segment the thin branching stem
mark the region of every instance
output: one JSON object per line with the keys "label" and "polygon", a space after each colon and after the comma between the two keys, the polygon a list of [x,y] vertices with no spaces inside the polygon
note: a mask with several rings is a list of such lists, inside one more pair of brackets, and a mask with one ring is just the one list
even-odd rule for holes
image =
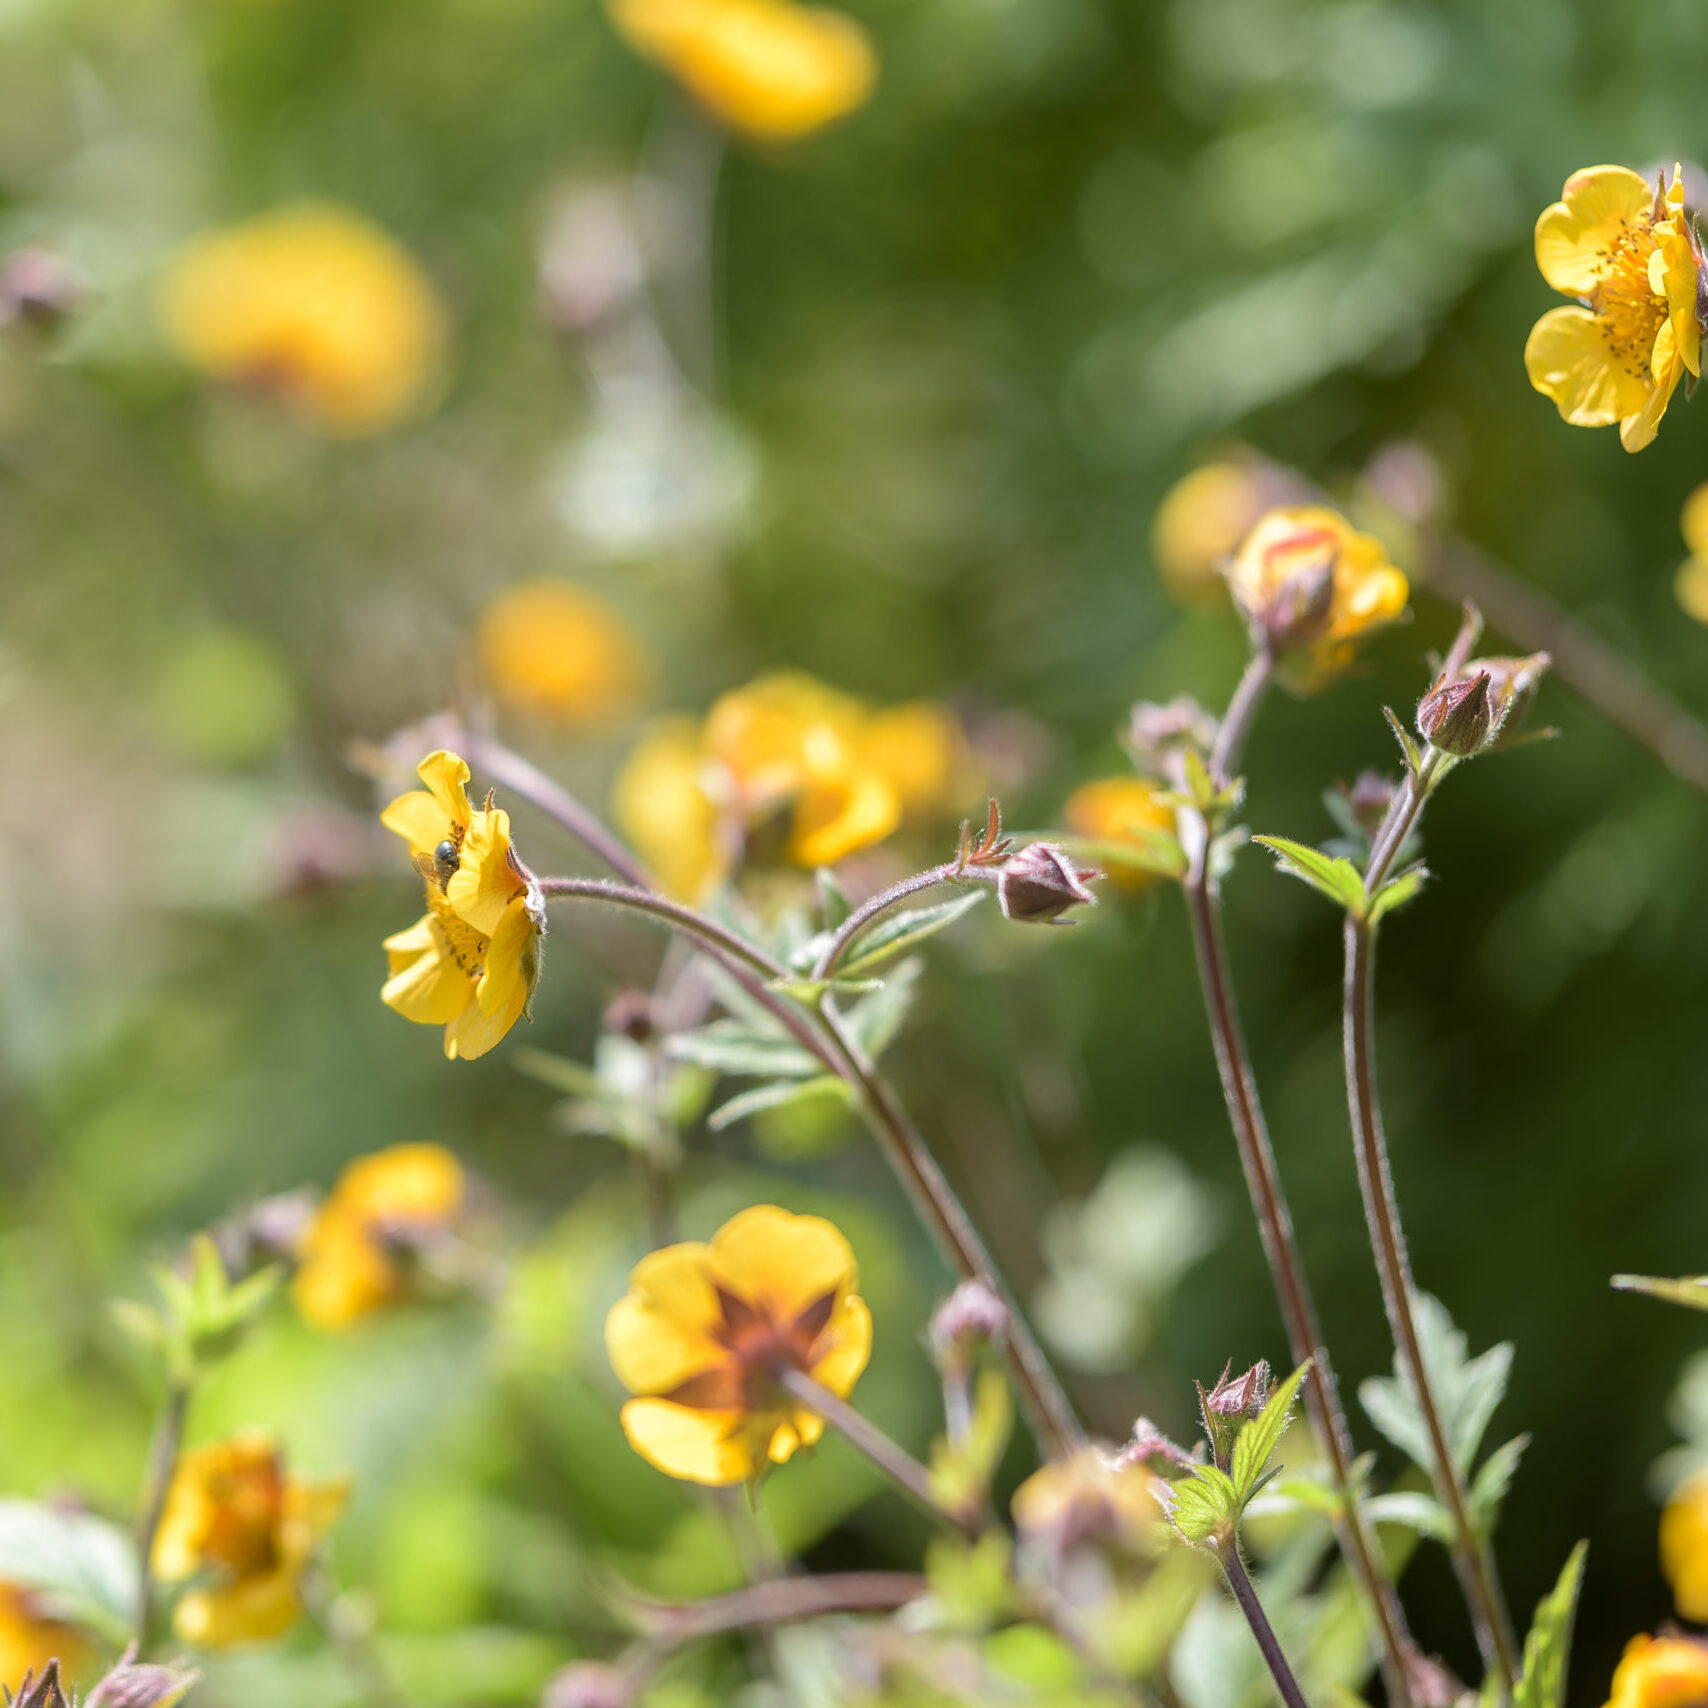
{"label": "thin branching stem", "polygon": [[180,1455],[193,1384],[188,1374],[171,1374],[149,1450],[142,1506],[136,1533],[138,1581],[135,1614],[135,1633],[139,1654],[146,1654],[152,1635],[154,1588],[153,1554],[156,1540]]}
{"label": "thin branching stem", "polygon": [[905,1606],[929,1593],[927,1578],[915,1573],[872,1571],[774,1579],[698,1601],[676,1602],[634,1601],[622,1609],[645,1636],[679,1644],[756,1626],[771,1626],[837,1613],[884,1612]]}
{"label": "thin branching stem", "polygon": [[[1210,864],[1209,825],[1193,813],[1191,863],[1184,886],[1200,981],[1228,1115],[1295,1366],[1310,1361],[1304,1395],[1314,1431],[1342,1500],[1335,1531],[1343,1554],[1376,1620],[1383,1676],[1390,1702],[1400,1708],[1409,1701],[1407,1657],[1412,1648],[1399,1598],[1361,1510],[1354,1485],[1352,1439],[1310,1291],[1241,1028],[1221,926],[1219,898]],[[1213,783],[1226,788],[1272,678],[1273,658],[1260,648],[1246,670],[1221,725],[1210,768]]]}
{"label": "thin branching stem", "polygon": [[961,870],[959,862],[948,862],[913,875],[872,896],[853,910],[832,935],[811,974],[814,981],[828,980],[834,973],[857,934],[889,908],[911,896],[952,880]]}
{"label": "thin branching stem", "polygon": [[1306,1701],[1259,1599],[1238,1551],[1237,1542],[1231,1540],[1220,1550],[1219,1559],[1232,1594],[1251,1630],[1286,1708],[1308,1708]]}

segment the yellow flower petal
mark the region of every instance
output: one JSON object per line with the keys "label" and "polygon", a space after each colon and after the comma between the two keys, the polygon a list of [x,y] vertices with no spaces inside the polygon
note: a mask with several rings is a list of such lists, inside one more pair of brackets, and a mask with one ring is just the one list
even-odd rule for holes
{"label": "yellow flower petal", "polygon": [[827,1349],[814,1364],[811,1373],[822,1385],[840,1397],[846,1397],[865,1368],[870,1355],[872,1340],[872,1324],[869,1309],[859,1295],[847,1294],[840,1300],[819,1343]]}
{"label": "yellow flower petal", "polygon": [[840,1289],[852,1289],[857,1283],[857,1265],[849,1242],[831,1222],[817,1216],[798,1216],[773,1205],[759,1205],[737,1214],[714,1237],[709,1251],[710,1270],[719,1282],[745,1301],[769,1306],[780,1319],[792,1319],[809,1304]]}
{"label": "yellow flower petal", "polygon": [[791,822],[788,854],[795,863],[811,868],[832,865],[852,854],[885,838],[894,831],[901,821],[901,800],[888,780],[875,770],[854,769],[844,775],[812,784],[798,799]]}
{"label": "yellow flower petal", "polygon": [[1701,1708],[1708,1700],[1708,1647],[1684,1636],[1667,1636],[1656,1640],[1641,1634],[1628,1643],[1614,1675],[1608,1708]]}
{"label": "yellow flower petal", "polygon": [[1620,441],[1628,452],[1635,453],[1652,442],[1683,373],[1682,362],[1678,360],[1670,324],[1663,324],[1656,337],[1655,358],[1661,376],[1652,383],[1640,407],[1620,421]]}
{"label": "yellow flower petal", "polygon": [[1698,1623],[1708,1620],[1708,1476],[1698,1476],[1688,1481],[1670,1498],[1663,1512],[1659,1530],[1659,1548],[1662,1571],[1673,1591],[1677,1611],[1682,1618]]}
{"label": "yellow flower petal", "polygon": [[1560,307],[1545,313],[1533,328],[1525,348],[1525,364],[1533,387],[1553,399],[1565,421],[1578,426],[1605,426],[1642,412],[1649,394],[1643,380],[1614,363],[1595,315],[1583,307]]}
{"label": "yellow flower petal", "polygon": [[259,1576],[242,1578],[228,1585],[191,1591],[180,1600],[172,1621],[178,1637],[203,1649],[220,1649],[268,1641],[283,1635],[295,1622],[302,1608],[295,1571],[281,1569]]}
{"label": "yellow flower petal", "polygon": [[730,861],[720,842],[718,808],[707,791],[706,778],[711,765],[694,722],[679,717],[655,724],[634,748],[617,776],[612,795],[613,813],[619,825],[668,894],[687,901],[700,901],[720,880]]}
{"label": "yellow flower petal", "polygon": [[633,1450],[669,1476],[709,1486],[734,1484],[749,1480],[756,1468],[752,1452],[742,1435],[730,1433],[740,1414],[696,1410],[656,1398],[637,1398],[624,1404],[619,1418]]}
{"label": "yellow flower petal", "polygon": [[1647,221],[1653,205],[1655,187],[1625,166],[1597,166],[1575,172],[1565,183],[1562,200],[1543,210],[1534,232],[1537,264],[1547,284],[1567,296],[1587,296],[1605,272],[1605,254],[1624,226]]}
{"label": "yellow flower petal", "polygon": [[440,843],[453,839],[457,826],[433,793],[415,789],[397,797],[381,813],[381,824],[408,841],[412,853],[431,856]]}
{"label": "yellow flower petal", "polygon": [[444,750],[438,750],[424,758],[418,766],[418,775],[449,818],[458,826],[465,828],[469,825],[472,815],[466,792],[471,773],[467,763],[457,755]]}
{"label": "yellow flower petal", "polygon": [[448,1024],[456,1020],[474,1000],[475,985],[451,958],[444,944],[442,930],[430,914],[405,931],[386,938],[384,945],[390,961],[390,976],[382,988],[382,1001],[406,1018],[422,1024]]}
{"label": "yellow flower petal", "polygon": [[607,1316],[604,1341],[613,1370],[626,1388],[639,1395],[662,1395],[704,1371],[726,1356],[723,1348],[694,1327],[680,1322],[632,1294],[618,1301]]}
{"label": "yellow flower petal", "polygon": [[473,813],[461,850],[458,868],[446,884],[445,897],[459,916],[486,937],[494,937],[512,903],[526,891],[525,881],[510,863],[509,816],[503,809]]}
{"label": "yellow flower petal", "polygon": [[885,780],[896,795],[905,814],[918,814],[943,809],[964,752],[965,740],[959,721],[949,708],[933,701],[916,701],[872,712],[861,741],[861,761]]}
{"label": "yellow flower petal", "polygon": [[477,642],[483,673],[501,702],[523,713],[575,728],[602,724],[631,706],[647,676],[647,659],[637,639],[616,614],[586,591],[567,582],[544,580],[516,584],[497,597],[481,616]]}

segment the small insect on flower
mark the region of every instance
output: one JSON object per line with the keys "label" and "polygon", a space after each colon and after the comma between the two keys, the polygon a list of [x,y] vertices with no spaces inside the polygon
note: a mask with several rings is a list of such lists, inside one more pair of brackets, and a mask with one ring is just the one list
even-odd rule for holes
{"label": "small insect on flower", "polygon": [[1700,374],[1698,283],[1703,261],[1685,214],[1682,172],[1675,164],[1671,184],[1652,182],[1623,166],[1598,166],[1577,171],[1565,183],[1562,200],[1545,209],[1537,222],[1534,245],[1539,268],[1548,285],[1576,302],[1544,313],[1527,340],[1524,362],[1534,388],[1552,398],[1567,423],[1595,427],[1618,423],[1623,447],[1633,453],[1651,443],[1682,376]]}
{"label": "small insect on flower", "polygon": [[163,282],[159,307],[165,334],[188,362],[217,378],[243,382],[277,393],[323,433],[360,437],[387,429],[420,408],[437,368],[444,335],[442,312],[432,288],[416,262],[386,233],[343,207],[310,203],[290,206],[196,238],[174,261]]}
{"label": "small insect on flower", "polygon": [[620,1419],[631,1445],[643,1458],[673,1477],[712,1486],[749,1481],[820,1438],[824,1420],[784,1392],[777,1380],[779,1370],[802,1371],[839,1398],[847,1396],[866,1364],[871,1348],[871,1315],[857,1291],[856,1261],[846,1239],[831,1222],[764,1204],[743,1211],[718,1230],[709,1243],[683,1242],[654,1252],[634,1267],[628,1293],[607,1315],[607,1353],[618,1378],[636,1396],[624,1405]]}
{"label": "small insect on flower", "polygon": [[1708,1645],[1678,1634],[1653,1638],[1640,1634],[1630,1640],[1615,1671],[1606,1708],[1693,1708],[1708,1700]]}
{"label": "small insect on flower", "polygon": [[346,1168],[303,1236],[292,1291],[299,1312],[312,1325],[327,1330],[346,1329],[410,1295],[416,1278],[412,1258],[455,1226],[465,1204],[466,1184],[462,1167],[450,1152],[432,1143],[396,1146],[356,1160]]}
{"label": "small insect on flower", "polygon": [[1323,506],[1298,506],[1271,511],[1254,527],[1225,571],[1231,594],[1257,642],[1276,654],[1278,679],[1295,693],[1308,694],[1327,686],[1350,665],[1361,643],[1375,632],[1404,618],[1410,589],[1405,575],[1388,561],[1385,549],[1374,537],[1357,531],[1340,514]]}
{"label": "small insect on flower", "polygon": [[444,1026],[446,1057],[472,1059],[489,1052],[524,1014],[539,974],[539,940],[544,928],[544,903],[512,852],[508,813],[489,805],[475,812],[467,799],[468,765],[457,756],[440,750],[422,761],[418,772],[427,787],[398,797],[381,814],[382,823],[409,843],[413,864],[424,880],[427,912],[414,926],[385,940],[391,968],[381,999],[411,1021]]}
{"label": "small insect on flower", "polygon": [[205,1649],[268,1641],[289,1630],[301,1611],[301,1579],[321,1538],[338,1516],[348,1497],[348,1479],[309,1483],[289,1476],[274,1440],[262,1431],[249,1430],[181,1455],[167,1494],[153,1553],[154,1572],[167,1584],[204,1579],[180,1598],[173,1623],[179,1637]]}
{"label": "small insect on flower", "polygon": [[609,14],[630,45],[668,70],[709,112],[735,130],[764,142],[790,142],[822,129],[863,105],[877,80],[877,61],[866,32],[855,20],[836,10],[795,4],[792,0],[608,0]]}

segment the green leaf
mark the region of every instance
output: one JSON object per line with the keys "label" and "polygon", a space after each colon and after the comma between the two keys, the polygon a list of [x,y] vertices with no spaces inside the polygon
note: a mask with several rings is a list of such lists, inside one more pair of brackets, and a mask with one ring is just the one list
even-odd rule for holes
{"label": "green leaf", "polygon": [[1247,1422],[1240,1430],[1230,1460],[1231,1479],[1241,1507],[1251,1498],[1283,1433],[1291,1420],[1293,1401],[1311,1362],[1308,1358],[1282,1383],[1278,1384],[1259,1416]]}
{"label": "green leaf", "polygon": [[0,1579],[40,1593],[53,1617],[88,1626],[121,1645],[130,1633],[138,1582],[136,1551],[130,1539],[114,1525],[85,1513],[70,1512],[23,1500],[0,1500]]}
{"label": "green leaf", "polygon": [[[1468,1358],[1466,1337],[1456,1329],[1444,1307],[1429,1294],[1415,1295],[1413,1307],[1426,1374],[1438,1404],[1452,1457],[1461,1475],[1468,1476],[1484,1431],[1506,1388],[1512,1357],[1511,1343],[1500,1343],[1474,1359]],[[1434,1460],[1428,1429],[1397,1357],[1394,1378],[1370,1378],[1360,1385],[1359,1398],[1374,1425],[1421,1468],[1433,1472]]]}
{"label": "green leaf", "polygon": [[1684,1277],[1673,1279],[1627,1274],[1622,1274],[1611,1277],[1611,1285],[1616,1289],[1644,1294],[1692,1309],[1708,1311],[1708,1276]]}
{"label": "green leaf", "polygon": [[1269,848],[1277,856],[1278,869],[1309,884],[1345,911],[1363,914],[1366,907],[1366,894],[1362,878],[1350,861],[1343,857],[1333,856],[1310,846],[1279,837],[1255,836],[1251,839]]}
{"label": "green leaf", "polygon": [[1451,1546],[1455,1538],[1451,1517],[1433,1496],[1417,1490],[1399,1490],[1373,1497],[1364,1503],[1363,1511],[1371,1522],[1400,1525]]}
{"label": "green leaf", "polygon": [[1471,1521],[1477,1533],[1486,1538],[1493,1533],[1499,1512],[1523,1453],[1531,1438],[1526,1434],[1514,1438],[1493,1451],[1479,1469],[1468,1492]]}
{"label": "green leaf", "polygon": [[1006,1531],[995,1526],[971,1543],[959,1537],[941,1536],[933,1540],[926,1550],[925,1568],[931,1596],[932,1624],[968,1631],[985,1630],[1007,1618],[1015,1600],[1010,1565],[1012,1542]]}
{"label": "green leaf", "polygon": [[1390,707],[1383,706],[1383,713],[1399,744],[1409,772],[1414,776],[1420,771],[1422,763],[1422,754],[1411,733]]}
{"label": "green leaf", "polygon": [[769,988],[811,1007],[815,1006],[826,993],[865,995],[882,988],[883,981],[879,979],[847,979],[839,975],[829,979],[816,979],[806,976],[782,978],[773,981]]}
{"label": "green leaf", "polygon": [[987,1497],[1012,1431],[1013,1403],[1005,1372],[992,1366],[980,1372],[969,1427],[961,1442],[951,1443],[942,1437],[932,1446],[930,1480],[933,1497],[952,1511],[976,1510]]}
{"label": "green leaf", "polygon": [[1168,832],[1135,826],[1118,841],[1069,835],[1058,831],[1050,832],[1050,838],[1076,858],[1098,866],[1109,872],[1124,870],[1150,875],[1177,878],[1184,876],[1188,863],[1178,839]]}
{"label": "green leaf", "polygon": [[986,890],[981,887],[936,904],[886,915],[856,937],[837,969],[841,979],[859,978],[868,974],[945,929],[976,908],[985,897]]}
{"label": "green leaf", "polygon": [[847,1102],[849,1098],[848,1088],[842,1080],[828,1075],[822,1075],[808,1080],[782,1080],[752,1088],[729,1099],[710,1114],[707,1124],[713,1132],[720,1132],[736,1122],[762,1112],[812,1100],[832,1098]]}
{"label": "green leaf", "polygon": [[1573,1550],[1554,1589],[1540,1603],[1525,1647],[1522,1673],[1513,1690],[1512,1708],[1562,1708],[1567,1674],[1572,1629],[1587,1544],[1581,1541]]}
{"label": "green leaf", "polygon": [[509,1052],[510,1062],[517,1071],[567,1096],[596,1098],[604,1095],[604,1089],[594,1071],[583,1064],[557,1054],[521,1044]]}
{"label": "green leaf", "polygon": [[693,1031],[672,1036],[666,1043],[666,1054],[725,1075],[771,1078],[811,1078],[822,1073],[823,1063],[784,1035],[778,1028],[726,1017]]}
{"label": "green leaf", "polygon": [[841,927],[853,912],[853,905],[843,890],[833,870],[827,867],[821,867],[814,873],[825,930],[833,932]]}
{"label": "green leaf", "polygon": [[1235,1522],[1239,1511],[1239,1502],[1233,1482],[1228,1475],[1211,1464],[1193,1467],[1191,1475],[1170,1485],[1168,1493],[1168,1517],[1175,1530],[1189,1542],[1199,1543],[1209,1539]]}
{"label": "green leaf", "polygon": [[1383,885],[1378,891],[1370,905],[1368,916],[1370,923],[1375,924],[1392,911],[1405,905],[1415,897],[1429,877],[1428,869],[1420,864],[1415,865]]}
{"label": "green leaf", "polygon": [[923,970],[923,961],[915,958],[895,967],[880,989],[864,998],[848,1011],[846,1020],[856,1039],[868,1056],[875,1060],[887,1049],[899,1032],[913,1003],[917,982]]}

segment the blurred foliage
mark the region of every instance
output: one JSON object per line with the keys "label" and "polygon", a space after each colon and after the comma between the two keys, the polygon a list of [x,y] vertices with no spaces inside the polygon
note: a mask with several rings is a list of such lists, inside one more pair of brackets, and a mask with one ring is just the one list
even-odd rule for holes
{"label": "blurred foliage", "polygon": [[[151,1368],[106,1311],[195,1228],[391,1142],[441,1141],[490,1184],[495,1214],[526,1249],[494,1325],[471,1308],[393,1318],[354,1340],[320,1338],[278,1311],[198,1400],[195,1438],[263,1422],[310,1473],[355,1472],[335,1566],[374,1593],[386,1655],[423,1703],[527,1701],[595,1619],[593,1585],[613,1568],[659,1594],[705,1593],[739,1581],[729,1528],[627,1451],[597,1330],[648,1236],[628,1157],[551,1119],[552,1096],[505,1052],[463,1065],[379,1005],[380,942],[418,903],[345,753],[480,686],[476,624],[489,600],[517,582],[566,578],[616,611],[653,657],[647,711],[691,711],[763,669],[798,667],[880,702],[949,695],[1005,763],[992,775],[1013,823],[1048,824],[1075,783],[1120,769],[1114,734],[1133,695],[1226,694],[1244,645],[1226,610],[1173,606],[1148,555],[1151,515],[1172,479],[1232,434],[1332,485],[1397,434],[1421,440],[1444,470],[1458,527],[1585,618],[1701,710],[1708,639],[1674,604],[1679,506],[1702,472],[1682,406],[1641,460],[1564,425],[1523,379],[1523,337],[1550,298],[1529,256],[1530,221],[1577,165],[1700,156],[1708,12],[1685,1],[857,0],[881,74],[865,110],[787,151],[723,141],[583,0],[11,0],[0,8],[0,247],[62,258],[70,313],[0,327],[0,749],[27,817],[1,842],[0,1335],[0,1475],[9,1494],[71,1493],[116,1516],[134,1501],[156,1396]],[[1430,818],[1431,889],[1386,932],[1379,985],[1384,1093],[1416,1271],[1477,1345],[1518,1348],[1500,1430],[1534,1434],[1499,1539],[1513,1605],[1536,1606],[1577,1536],[1590,1537],[1572,1699],[1597,1702],[1625,1637],[1666,1614],[1645,1470],[1671,1439],[1665,1400],[1700,1323],[1606,1288],[1612,1271],[1701,1271],[1705,804],[1554,685],[1541,711],[1564,737],[1468,772]],[[922,1022],[895,1047],[903,1088],[1020,1287],[1046,1283],[1034,1231],[1054,1198],[1045,1299],[1106,1289],[1075,1321],[1089,1413],[1118,1436],[1140,1407],[1180,1425],[1188,1370],[1278,1351],[1281,1333],[1229,1145],[1178,906],[1163,887],[1107,901],[1079,930],[1021,942],[981,915],[932,945]],[[203,230],[307,198],[357,208],[415,256],[444,304],[447,352],[430,413],[371,439],[327,439],[272,397],[204,380],[171,353],[154,308],[172,258]],[[1316,900],[1247,853],[1228,889],[1235,967],[1294,1211],[1344,1385],[1387,1369],[1389,1351],[1358,1212],[1339,1083],[1338,936]],[[818,1110],[688,1137],[682,1221],[696,1235],[757,1198],[832,1213],[854,1240],[878,1330],[862,1401],[917,1450],[936,1405],[916,1336],[944,1276],[872,1150]],[[1363,674],[1322,699],[1271,707],[1248,757],[1254,826],[1320,842],[1324,786],[1393,757],[1378,707],[1414,698],[1453,613],[1421,595],[1416,625],[1381,638]],[[813,1562],[912,1566],[925,1529],[832,1441],[766,1487],[765,1523]],[[581,1060],[613,984],[651,981],[660,946],[642,927],[566,913],[553,931],[530,1038]],[[1096,1229],[1162,1150],[1214,1197],[1221,1244],[1164,1304]],[[200,1700],[256,1707],[342,1699],[330,1660],[306,1637],[215,1664]],[[536,715],[512,732],[532,755],[600,805],[636,722],[576,733]],[[1446,1561],[1425,1546],[1406,1579],[1422,1641],[1473,1665]],[[522,808],[517,839],[541,871],[574,855]],[[904,869],[889,847],[849,870],[855,894]],[[808,1673],[807,1633],[784,1633],[778,1654]],[[1700,1435],[1700,1369],[1683,1401]]]}

